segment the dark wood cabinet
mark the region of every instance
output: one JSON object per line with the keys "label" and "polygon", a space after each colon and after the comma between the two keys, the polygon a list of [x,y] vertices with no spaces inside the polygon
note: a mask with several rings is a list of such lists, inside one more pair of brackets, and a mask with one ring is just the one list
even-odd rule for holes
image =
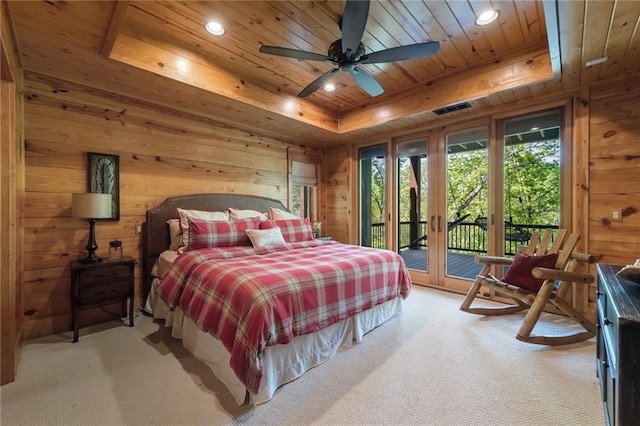
{"label": "dark wood cabinet", "polygon": [[598,273],[597,302],[598,319],[597,334],[597,370],[604,407],[606,424],[612,426],[639,425],[640,417],[640,285],[615,276],[620,266],[599,264],[597,267]]}
{"label": "dark wood cabinet", "polygon": [[[122,259],[104,259],[100,262],[94,263],[83,263],[76,261],[70,263],[71,271],[71,284],[72,328],[74,332],[73,342],[78,342],[79,328],[78,314],[80,310],[122,301],[122,318],[129,316],[129,326],[133,327],[133,321],[134,313],[133,309],[134,289],[134,259],[129,256],[123,256]],[[127,298],[129,302],[129,308],[127,312]]]}

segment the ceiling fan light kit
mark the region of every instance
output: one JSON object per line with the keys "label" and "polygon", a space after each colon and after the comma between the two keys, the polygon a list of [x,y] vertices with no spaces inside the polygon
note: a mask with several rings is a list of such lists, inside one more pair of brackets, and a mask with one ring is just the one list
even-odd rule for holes
{"label": "ceiling fan light kit", "polygon": [[363,64],[385,63],[408,60],[434,55],[439,51],[440,43],[433,41],[401,46],[385,49],[367,54],[362,40],[369,12],[369,1],[353,0],[347,0],[339,26],[342,34],[342,38],[331,43],[326,56],[316,53],[281,47],[261,45],[258,50],[262,53],[304,60],[321,61],[328,61],[334,64],[336,68],[329,70],[312,82],[299,93],[298,97],[306,97],[327,84],[337,71],[348,72],[360,88],[371,96],[377,96],[385,92],[377,79],[358,65]]}
{"label": "ceiling fan light kit", "polygon": [[336,90],[336,85],[332,83],[328,83],[324,85],[323,89],[328,92],[332,92]]}

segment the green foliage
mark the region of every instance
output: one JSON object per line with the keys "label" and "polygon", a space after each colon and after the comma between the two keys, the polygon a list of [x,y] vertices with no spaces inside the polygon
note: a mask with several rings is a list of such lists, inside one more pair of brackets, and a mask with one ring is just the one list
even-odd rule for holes
{"label": "green foliage", "polygon": [[505,210],[505,218],[515,223],[546,224],[559,225],[560,180],[559,147],[558,141],[546,141],[527,144],[512,145],[505,148],[505,190],[504,194]]}
{"label": "green foliage", "polygon": [[[410,199],[411,179],[410,175],[411,171],[411,162],[409,157],[398,158],[398,170],[399,174],[398,178],[399,190],[398,194],[399,198],[399,209],[398,213],[400,222],[406,222],[410,220]],[[428,208],[427,204],[428,196],[428,180],[427,157],[420,157],[420,165],[419,174],[416,178],[420,183],[420,221],[426,221],[428,216]]]}
{"label": "green foliage", "polygon": [[[560,180],[559,153],[559,141],[542,141],[533,143],[512,145],[505,147],[504,194],[505,219],[520,224],[548,224],[557,225],[559,221]],[[479,217],[487,217],[487,193],[488,161],[486,148],[478,150],[449,154],[447,164],[447,220],[452,221],[468,213],[470,222]],[[398,158],[399,220],[403,222],[409,221],[409,210],[411,181],[410,174],[411,167],[410,158]],[[428,194],[427,171],[427,158],[421,158],[420,178],[421,221],[426,221],[428,215],[426,202]],[[383,187],[374,187],[373,192],[377,198],[382,199]],[[384,182],[375,173],[373,182]]]}
{"label": "green foliage", "polygon": [[[558,225],[560,208],[560,159],[559,140],[510,145],[505,147],[504,166],[504,218],[516,224]],[[468,214],[466,221],[473,222],[477,217],[487,217],[488,195],[488,158],[486,149],[447,154],[447,204],[447,221],[451,222]],[[371,197],[371,224],[384,224],[385,186],[385,158],[371,159],[371,194],[361,194],[365,197]],[[399,222],[410,222],[411,176],[411,162],[409,157],[398,158],[398,193],[399,199],[398,214]],[[417,179],[420,183],[420,221],[426,224],[428,216],[428,187],[427,158],[421,156]],[[474,233],[476,241],[459,242],[461,247],[482,247],[486,242],[484,233]],[[372,235],[371,243],[376,246],[384,243],[384,228],[377,228],[371,231],[381,235]],[[401,235],[399,240],[405,244],[409,239],[409,235]],[[402,231],[407,233],[408,228]]]}
{"label": "green foliage", "polygon": [[372,214],[371,219],[372,223],[377,223],[384,222],[385,185],[385,158],[374,158],[371,162],[371,170],[372,184],[371,182],[372,191],[371,195]]}
{"label": "green foliage", "polygon": [[447,220],[452,221],[464,215],[469,213],[469,220],[473,222],[474,218],[486,216],[487,208],[487,188],[488,164],[487,151],[483,149],[452,154],[448,154],[447,171]]}

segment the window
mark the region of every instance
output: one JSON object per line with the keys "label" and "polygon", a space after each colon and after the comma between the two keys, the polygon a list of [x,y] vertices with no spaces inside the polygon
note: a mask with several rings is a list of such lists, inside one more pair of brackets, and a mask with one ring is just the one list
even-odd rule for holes
{"label": "window", "polygon": [[317,177],[315,164],[292,160],[291,163],[291,192],[290,209],[293,214],[303,218],[307,217],[317,220]]}
{"label": "window", "polygon": [[360,245],[368,247],[382,248],[386,247],[385,205],[386,201],[386,143],[360,148],[358,152],[360,175]]}

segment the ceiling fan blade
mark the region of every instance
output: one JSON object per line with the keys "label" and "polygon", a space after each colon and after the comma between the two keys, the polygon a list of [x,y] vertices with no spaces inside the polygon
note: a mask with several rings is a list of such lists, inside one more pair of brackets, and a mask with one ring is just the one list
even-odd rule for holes
{"label": "ceiling fan blade", "polygon": [[424,43],[421,43],[396,47],[370,53],[362,56],[358,63],[366,64],[391,62],[400,61],[428,56],[436,54],[439,50],[440,46],[439,42],[428,42]]}
{"label": "ceiling fan blade", "polygon": [[359,67],[355,67],[349,71],[350,73],[356,83],[366,92],[370,95],[374,97],[384,93],[384,90],[374,77]]}
{"label": "ceiling fan blade", "polygon": [[329,71],[322,75],[311,83],[301,91],[298,95],[298,97],[307,97],[321,87],[331,79],[334,73],[338,71],[337,68]]}
{"label": "ceiling fan blade", "polygon": [[278,47],[274,46],[260,45],[259,50],[262,53],[281,56],[298,59],[307,60],[326,61],[330,59],[325,55],[317,54],[312,52],[308,52],[294,49]]}
{"label": "ceiling fan blade", "polygon": [[345,6],[341,23],[342,37],[342,51],[346,54],[348,59],[351,59],[357,50],[360,44],[365,28],[368,16],[369,8],[369,0],[347,0]]}

